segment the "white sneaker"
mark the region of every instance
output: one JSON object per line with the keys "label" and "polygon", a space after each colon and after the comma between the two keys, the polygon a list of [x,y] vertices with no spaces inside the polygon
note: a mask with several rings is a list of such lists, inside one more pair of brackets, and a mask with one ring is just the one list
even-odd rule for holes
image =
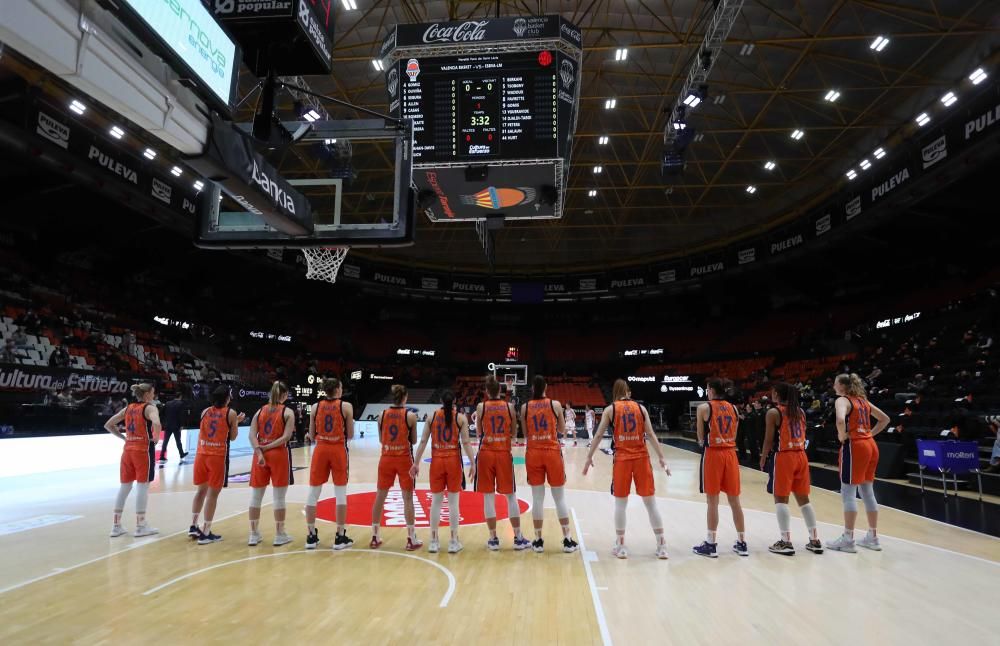
{"label": "white sneaker", "polygon": [[118,537],[124,535],[128,533],[127,529],[120,525],[114,525],[109,535],[112,538]]}
{"label": "white sneaker", "polygon": [[865,536],[856,542],[856,545],[875,551],[880,551],[882,550],[878,536],[873,536],[867,533]]}
{"label": "white sneaker", "polygon": [[290,543],[294,540],[292,537],[285,533],[276,534],[273,542],[273,546],[282,546]]}
{"label": "white sneaker", "polygon": [[158,534],[159,529],[150,527],[146,525],[137,526],[133,536],[137,538],[145,537]]}
{"label": "white sneaker", "polygon": [[439,540],[433,539],[428,543],[428,553],[438,553],[440,548]]}
{"label": "white sneaker", "polygon": [[624,544],[616,543],[612,550],[612,555],[620,559],[628,559],[628,553],[627,549]]}
{"label": "white sneaker", "polygon": [[462,543],[456,539],[452,539],[449,543],[448,549],[448,553],[452,554],[460,552],[464,547]]}
{"label": "white sneaker", "polygon": [[248,543],[247,541],[248,546],[256,546],[260,544],[262,540],[262,535],[258,532],[250,531],[248,539]]}
{"label": "white sneaker", "polygon": [[657,547],[655,554],[658,559],[667,559],[669,558],[667,550],[665,543],[660,543]]}
{"label": "white sneaker", "polygon": [[836,540],[826,542],[826,548],[831,550],[852,553],[856,553],[855,545],[855,541],[842,534]]}

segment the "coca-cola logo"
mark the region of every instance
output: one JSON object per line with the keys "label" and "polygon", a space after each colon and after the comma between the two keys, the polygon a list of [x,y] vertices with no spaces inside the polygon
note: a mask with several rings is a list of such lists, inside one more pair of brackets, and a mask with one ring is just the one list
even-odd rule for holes
{"label": "coca-cola logo", "polygon": [[431,24],[423,33],[423,43],[448,42],[471,42],[484,40],[486,36],[486,26],[490,21],[469,21],[456,25],[450,25],[442,26],[437,23]]}

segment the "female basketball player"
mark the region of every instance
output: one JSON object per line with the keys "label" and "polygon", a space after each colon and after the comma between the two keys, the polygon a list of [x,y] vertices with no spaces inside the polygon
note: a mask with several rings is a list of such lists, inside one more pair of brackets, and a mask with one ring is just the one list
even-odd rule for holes
{"label": "female basketball player", "polygon": [[584,418],[585,422],[585,428],[589,437],[588,448],[594,441],[594,429],[596,421],[595,411],[588,405],[585,408]]}
{"label": "female basketball player", "polygon": [[567,402],[565,413],[565,424],[564,433],[567,438],[572,438],[575,447],[577,443],[576,434],[576,414],[570,402]]}
{"label": "female basketball player", "polygon": [[[135,538],[157,534],[158,530],[147,525],[145,520],[149,484],[153,479],[155,471],[155,442],[161,432],[159,413],[153,402],[156,396],[154,387],[147,383],[132,385],[131,391],[135,402],[130,404],[107,420],[104,427],[108,432],[125,442],[120,463],[120,488],[115,504],[111,537],[118,537],[128,532],[120,523],[126,500],[135,481],[137,490]],[[124,422],[125,434],[119,430],[118,425]]]}
{"label": "female basketball player", "polygon": [[[637,492],[643,501],[657,542],[656,556],[661,559],[668,559],[662,521],[656,506],[653,474],[646,445],[647,441],[653,448],[661,468],[670,476],[669,470],[650,421],[646,408],[633,400],[627,384],[622,378],[614,382],[613,392],[614,402],[605,408],[597,432],[601,438],[608,427],[612,427],[612,447],[614,452],[613,473],[611,492],[615,499],[614,519],[617,538],[611,554],[623,560],[629,556],[624,537],[625,533],[627,504],[633,481]],[[584,476],[594,466],[593,457],[599,446],[599,442],[592,442],[583,471]]]}
{"label": "female basketball player", "polygon": [[292,483],[291,454],[288,442],[295,430],[294,413],[284,404],[288,397],[288,387],[283,382],[275,381],[270,391],[269,402],[254,415],[250,426],[249,439],[254,451],[254,460],[251,471],[250,485],[252,494],[249,511],[250,529],[248,545],[257,546],[262,538],[259,532],[259,522],[263,497],[266,488],[269,483],[273,486],[273,509],[276,528],[273,546],[282,546],[293,541],[285,531],[285,498],[288,486]]}
{"label": "female basketball player", "polygon": [[496,519],[495,502],[496,494],[505,495],[507,502],[509,518],[514,532],[514,549],[520,551],[528,548],[531,544],[522,534],[520,527],[520,512],[515,494],[515,488],[511,442],[516,433],[517,417],[513,406],[500,398],[500,385],[494,375],[488,375],[485,382],[486,400],[478,404],[476,409],[477,433],[480,439],[480,446],[474,465],[473,477],[475,490],[484,494],[484,507],[487,524],[490,534],[487,544],[488,550],[495,551],[500,550],[500,543],[496,531]]}
{"label": "female basketball player", "polygon": [[382,449],[378,468],[377,493],[372,513],[372,538],[370,544],[370,549],[378,549],[383,543],[380,534],[380,526],[385,500],[390,489],[398,478],[404,505],[404,515],[407,528],[406,551],[415,551],[424,545],[417,537],[415,530],[415,515],[413,495],[414,482],[410,472],[413,462],[412,448],[416,441],[416,414],[407,410],[407,390],[405,386],[397,384],[391,390],[394,404],[379,415],[378,422],[379,433]]}
{"label": "female basketball player", "polygon": [[[806,418],[800,407],[798,390],[792,384],[777,382],[772,385],[772,399],[777,405],[766,413],[766,429],[760,465],[761,469],[770,472],[766,490],[774,495],[778,524],[782,537],[768,549],[773,553],[792,556],[796,552],[791,542],[789,497],[793,492],[799,506],[810,537],[805,549],[820,555],[824,551],[818,536],[815,512],[809,500],[810,484],[809,466],[805,451],[806,441]],[[770,459],[770,469],[766,468],[773,447],[775,452]]]}
{"label": "female basketball player", "polygon": [[721,379],[710,379],[707,384],[709,401],[700,405],[696,411],[698,443],[702,448],[700,490],[707,495],[707,540],[692,549],[694,553],[711,558],[717,558],[717,544],[716,539],[719,520],[719,502],[720,492],[726,492],[738,538],[731,549],[740,556],[749,556],[745,535],[744,516],[740,500],[740,473],[735,441],[739,422],[738,413],[733,405],[723,399],[732,382]]}
{"label": "female basketball player", "polygon": [[[879,452],[873,437],[885,429],[890,419],[886,414],[867,400],[863,382],[857,374],[840,374],[835,380],[834,388],[838,398],[835,403],[836,421],[838,438],[841,443],[840,460],[841,493],[844,506],[845,529],[843,535],[825,545],[828,549],[855,553],[854,529],[857,516],[856,498],[859,488],[866,511],[869,528],[866,536],[858,541],[857,545],[880,552],[881,548],[877,532],[878,509],[873,487]],[[872,416],[878,421],[873,429],[871,422]]]}
{"label": "female basketball player", "polygon": [[315,527],[316,517],[316,508],[323,486],[332,476],[335,494],[337,531],[332,548],[339,551],[351,547],[354,542],[346,535],[347,489],[349,470],[348,441],[353,438],[354,424],[353,407],[350,403],[342,401],[342,385],[339,379],[329,378],[322,381],[323,398],[312,406],[307,437],[310,443],[314,443],[310,471],[310,487],[305,509],[308,534],[305,549],[315,549],[319,543],[318,533]]}
{"label": "female basketball player", "polygon": [[[240,416],[229,407],[231,401],[230,390],[227,386],[219,386],[212,393],[212,406],[203,410],[201,414],[198,446],[194,466],[194,476],[193,483],[198,488],[192,504],[192,522],[188,535],[196,539],[200,546],[220,541],[222,537],[211,532],[211,527],[216,509],[218,497],[226,481],[229,443],[237,438]],[[204,507],[204,525],[200,530],[197,522]]]}
{"label": "female basketball player", "polygon": [[563,551],[567,553],[575,552],[579,545],[572,539],[569,524],[569,512],[564,499],[564,488],[566,481],[565,465],[558,436],[558,421],[562,416],[561,404],[557,401],[546,398],[546,381],[542,375],[535,375],[533,382],[532,399],[521,407],[520,420],[525,433],[527,445],[525,461],[528,483],[531,487],[533,499],[532,514],[536,537],[531,547],[537,554],[545,551],[542,535],[544,511],[545,483],[547,479],[554,500],[563,536]]}
{"label": "female basketball player", "polygon": [[414,479],[418,476],[420,463],[428,441],[433,437],[430,473],[430,487],[432,494],[431,517],[431,538],[428,548],[428,552],[435,553],[440,550],[439,535],[440,516],[445,492],[448,491],[448,508],[451,536],[448,548],[448,553],[457,553],[463,549],[458,533],[460,517],[460,491],[465,487],[465,477],[459,443],[472,464],[474,459],[469,438],[468,423],[465,415],[456,412],[454,406],[454,394],[449,389],[441,394],[442,408],[434,412],[429,422],[425,425],[410,474]]}

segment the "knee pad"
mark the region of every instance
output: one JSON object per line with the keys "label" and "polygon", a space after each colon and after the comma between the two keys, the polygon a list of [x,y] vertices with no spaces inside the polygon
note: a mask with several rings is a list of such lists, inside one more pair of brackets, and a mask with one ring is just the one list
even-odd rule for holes
{"label": "knee pad", "polygon": [[563,487],[553,487],[551,490],[557,513],[558,518],[563,519],[567,519],[569,516],[569,512],[565,502],[565,492]]}
{"label": "knee pad", "polygon": [[535,520],[541,520],[544,516],[544,485],[532,486],[532,518]]}
{"label": "knee pad", "polygon": [[138,483],[136,487],[137,494],[136,503],[136,513],[140,514],[144,514],[147,508],[149,484],[147,483]]}
{"label": "knee pad", "polygon": [[320,496],[321,495],[322,485],[318,486],[313,486],[309,487],[306,504],[307,507],[316,507]]}
{"label": "knee pad", "polygon": [[520,512],[518,502],[515,494],[507,494],[506,497],[508,508],[508,516],[511,520],[520,518]]}
{"label": "knee pad", "polygon": [[285,498],[287,490],[287,487],[275,487],[273,490],[273,506],[276,511],[285,509]]}
{"label": "knee pad", "polygon": [[851,512],[857,512],[857,507],[856,498],[858,489],[858,485],[852,485],[842,484],[841,489],[841,495],[845,512],[846,511]]}
{"label": "knee pad", "polygon": [[347,486],[345,485],[340,486],[336,485],[334,486],[336,505],[339,506],[347,506]]}
{"label": "knee pad", "polygon": [[259,488],[252,488],[250,507],[257,508],[261,507],[265,490],[264,486]]}
{"label": "knee pad", "polygon": [[873,483],[868,482],[859,486],[861,497],[865,507],[866,511],[871,512],[877,511],[878,507],[874,492]]}
{"label": "knee pad", "polygon": [[484,514],[486,518],[496,519],[495,502],[495,494],[488,494],[490,493],[484,495]]}

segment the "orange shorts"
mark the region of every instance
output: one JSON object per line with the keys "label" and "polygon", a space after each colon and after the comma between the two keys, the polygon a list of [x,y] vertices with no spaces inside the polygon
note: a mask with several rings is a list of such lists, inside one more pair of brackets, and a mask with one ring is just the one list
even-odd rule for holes
{"label": "orange shorts", "polygon": [[331,474],[335,486],[346,486],[348,482],[349,470],[348,450],[345,444],[329,442],[319,440],[314,447],[311,460],[309,485],[313,487],[320,486],[329,481]]}
{"label": "orange shorts", "polygon": [[855,485],[874,480],[879,457],[879,450],[875,440],[870,439],[851,440],[841,445],[839,460],[841,483]]}
{"label": "orange shorts", "polygon": [[196,487],[207,483],[210,488],[215,489],[222,489],[226,481],[227,474],[226,455],[209,455],[198,452],[196,456],[194,464],[194,477],[193,482]]}
{"label": "orange shorts", "polygon": [[628,497],[631,492],[631,486],[634,481],[636,494],[642,497],[654,496],[655,492],[655,486],[651,464],[648,457],[643,456],[633,459],[626,459],[616,458],[613,467],[613,475],[611,492],[614,497]]}
{"label": "orange shorts", "polygon": [[546,449],[539,450],[527,450],[525,458],[527,481],[530,486],[537,486],[544,485],[547,481],[550,487],[560,487],[565,485],[567,479],[563,457],[561,451]]}
{"label": "orange shorts", "polygon": [[134,482],[143,483],[152,482],[155,474],[155,444],[149,443],[148,451],[123,451],[120,462],[120,483]]}
{"label": "orange shorts", "polygon": [[708,448],[703,450],[701,464],[700,492],[709,495],[715,496],[723,492],[729,495],[738,496],[741,490],[739,464],[735,448]]}
{"label": "orange shorts", "polygon": [[378,466],[377,488],[381,490],[387,490],[391,488],[398,478],[400,489],[411,492],[414,488],[414,481],[410,474],[410,469],[413,463],[413,459],[409,454],[400,456],[381,456]]}
{"label": "orange shorts", "polygon": [[441,493],[445,491],[456,492],[463,490],[465,486],[464,468],[461,454],[449,456],[432,456],[430,467],[430,489],[432,493]]}
{"label": "orange shorts", "polygon": [[495,451],[486,449],[478,452],[476,458],[476,478],[474,487],[475,491],[482,493],[498,493],[506,495],[515,493],[514,471],[512,453],[505,451]]}
{"label": "orange shorts", "polygon": [[264,466],[258,464],[254,457],[251,473],[250,488],[260,488],[265,487],[270,483],[274,488],[286,487],[293,483],[291,471],[291,461],[289,449],[285,446],[274,448],[264,453]]}
{"label": "orange shorts", "polygon": [[806,496],[810,493],[810,476],[808,458],[803,450],[790,450],[788,451],[780,451],[772,455],[771,465],[767,487],[767,492],[777,496],[787,497],[793,493]]}

